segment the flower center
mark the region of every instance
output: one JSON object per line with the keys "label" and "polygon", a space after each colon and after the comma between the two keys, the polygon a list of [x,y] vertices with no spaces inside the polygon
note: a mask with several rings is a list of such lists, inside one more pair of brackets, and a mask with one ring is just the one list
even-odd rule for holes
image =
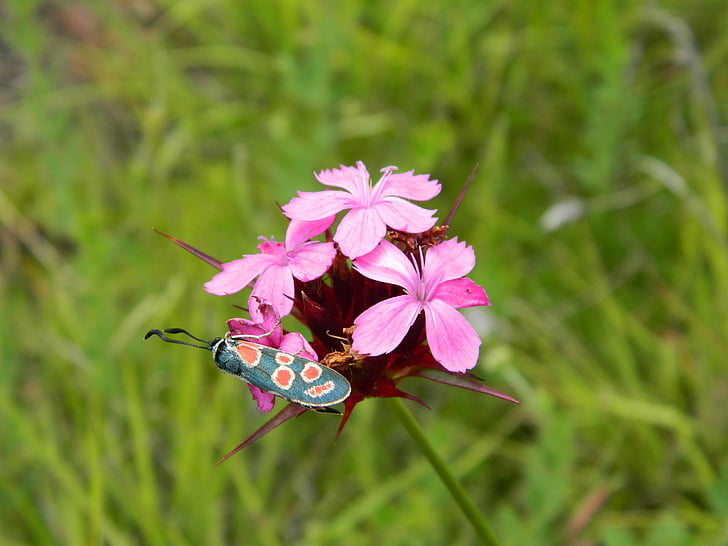
{"label": "flower center", "polygon": [[418,278],[412,283],[411,290],[407,290],[408,294],[415,296],[420,303],[425,303],[431,300],[433,291],[438,285],[441,277],[439,273],[434,278],[424,278],[423,267],[420,265],[425,263],[425,258],[421,247],[419,249],[419,261],[412,255],[409,256]]}
{"label": "flower center", "polygon": [[[369,181],[368,191],[366,193],[366,207],[369,208],[377,204],[382,200],[381,195],[383,189],[386,185],[386,181],[394,170],[396,170],[396,167],[392,166],[381,169],[382,175],[376,185],[372,186],[371,178]],[[362,181],[362,187],[365,187],[364,181]]]}
{"label": "flower center", "polygon": [[283,243],[275,241],[271,238],[271,240],[265,239],[265,248],[261,249],[264,254],[271,256],[277,265],[286,266],[289,264],[292,253],[287,252]]}

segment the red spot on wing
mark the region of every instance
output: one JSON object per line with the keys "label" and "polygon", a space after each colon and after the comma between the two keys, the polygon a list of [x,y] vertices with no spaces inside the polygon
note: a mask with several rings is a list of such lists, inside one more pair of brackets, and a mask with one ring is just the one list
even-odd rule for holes
{"label": "red spot on wing", "polygon": [[301,375],[305,382],[309,383],[314,381],[320,378],[322,374],[322,369],[318,364],[310,363],[306,363],[302,371],[301,370]]}
{"label": "red spot on wing", "polygon": [[329,380],[319,385],[315,385],[304,391],[307,395],[313,398],[317,398],[331,391],[335,388],[333,381]]}
{"label": "red spot on wing", "polygon": [[280,388],[286,390],[290,388],[292,383],[295,378],[295,372],[290,368],[286,366],[282,365],[272,372],[271,378],[276,385]]}
{"label": "red spot on wing", "polygon": [[242,341],[237,341],[236,351],[245,365],[252,367],[257,366],[261,358],[261,351],[260,347],[250,343]]}
{"label": "red spot on wing", "polygon": [[275,359],[277,363],[282,364],[290,364],[294,359],[294,357],[285,353],[279,353],[276,353]]}

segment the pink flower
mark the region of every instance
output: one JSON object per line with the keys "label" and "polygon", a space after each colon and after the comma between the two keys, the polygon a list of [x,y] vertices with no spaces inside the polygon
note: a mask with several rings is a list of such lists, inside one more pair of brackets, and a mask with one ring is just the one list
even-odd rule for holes
{"label": "pink flower", "polygon": [[371,252],[354,260],[354,267],[363,275],[374,280],[404,287],[405,294],[387,299],[372,306],[357,317],[354,322],[357,327],[353,334],[353,351],[374,356],[391,352],[400,344],[420,313],[424,310],[427,341],[433,356],[446,369],[455,372],[463,372],[475,366],[481,341],[474,329],[456,309],[464,307],[490,304],[485,290],[470,279],[462,277],[471,271],[475,263],[475,255],[471,247],[455,238],[429,248],[420,262],[425,262],[421,266],[388,241],[383,241]]}
{"label": "pink flower", "polygon": [[264,242],[258,245],[261,254],[245,255],[240,259],[222,264],[223,270],[204,285],[206,291],[216,295],[227,295],[235,293],[246,287],[255,277],[259,277],[251,293],[251,298],[258,297],[271,303],[282,317],[289,314],[293,306],[294,288],[294,277],[304,283],[321,277],[332,263],[336,253],[335,247],[332,242],[320,243],[307,240],[325,231],[330,223],[326,221],[306,222],[291,221],[287,231],[285,244],[261,237]]}
{"label": "pink flower", "polygon": [[410,199],[418,201],[429,200],[440,192],[441,187],[437,180],[429,180],[429,175],[413,175],[413,171],[395,174],[396,167],[387,167],[381,170],[383,176],[372,188],[368,171],[360,160],[355,167],[342,166],[338,169],[320,171],[315,177],[323,184],[340,188],[346,191],[328,190],[317,192],[298,192],[298,196],[283,208],[284,214],[293,220],[310,221],[328,221],[327,228],[332,224],[338,211],[350,209],[342,219],[334,237],[343,254],[353,259],[372,251],[384,237],[388,226],[392,229],[412,233],[421,233],[431,228],[437,220],[433,215],[436,211],[424,209],[405,200]]}
{"label": "pink flower", "polygon": [[[318,357],[302,334],[297,332],[284,334],[279,317],[274,307],[259,298],[251,297],[250,302],[250,315],[252,320],[236,318],[227,321],[229,331],[234,335],[249,335],[256,336],[271,332],[269,336],[251,341],[292,354],[300,355],[311,360],[317,361]],[[251,394],[255,400],[260,413],[267,413],[273,409],[275,397],[272,393],[264,391],[253,385],[247,384]]]}

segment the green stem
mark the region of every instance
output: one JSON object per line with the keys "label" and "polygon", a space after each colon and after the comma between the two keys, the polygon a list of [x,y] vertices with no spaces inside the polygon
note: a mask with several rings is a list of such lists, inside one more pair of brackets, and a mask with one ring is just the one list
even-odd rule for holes
{"label": "green stem", "polygon": [[493,533],[475,506],[463,487],[452,474],[446,464],[434,449],[422,430],[400,398],[391,397],[386,399],[391,408],[401,421],[411,437],[428,460],[453,498],[473,527],[482,544],[495,546],[499,544]]}

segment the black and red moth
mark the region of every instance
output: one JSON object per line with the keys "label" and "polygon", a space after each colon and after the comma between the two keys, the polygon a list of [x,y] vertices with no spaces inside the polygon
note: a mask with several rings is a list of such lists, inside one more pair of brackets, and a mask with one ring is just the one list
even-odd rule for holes
{"label": "black and red moth", "polygon": [[[278,395],[286,400],[321,412],[334,413],[339,412],[328,407],[343,401],[350,395],[351,387],[347,379],[337,372],[314,361],[250,341],[263,336],[232,335],[228,332],[222,337],[218,337],[209,342],[198,338],[181,328],[172,328],[163,330],[149,330],[144,339],[156,335],[166,342],[181,344],[210,350],[217,367],[221,370],[253,385],[264,391]],[[165,334],[184,334],[204,344],[199,345],[168,338]]]}

